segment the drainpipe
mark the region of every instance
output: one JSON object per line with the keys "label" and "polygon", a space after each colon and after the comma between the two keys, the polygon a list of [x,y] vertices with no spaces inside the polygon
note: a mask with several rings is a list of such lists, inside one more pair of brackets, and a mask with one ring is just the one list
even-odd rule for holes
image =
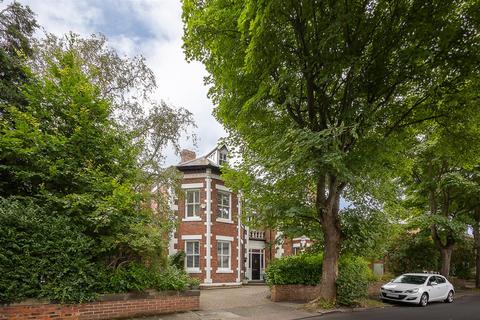
{"label": "drainpipe", "polygon": [[241,204],[241,200],[242,196],[240,191],[237,198],[238,202],[237,207],[237,255],[237,283],[241,283],[241,208],[242,210]]}
{"label": "drainpipe", "polygon": [[212,283],[211,274],[211,247],[212,249],[211,240],[211,201],[211,169],[207,169],[206,174],[207,172],[206,181],[206,235],[205,233],[206,239],[206,272],[205,283]]}

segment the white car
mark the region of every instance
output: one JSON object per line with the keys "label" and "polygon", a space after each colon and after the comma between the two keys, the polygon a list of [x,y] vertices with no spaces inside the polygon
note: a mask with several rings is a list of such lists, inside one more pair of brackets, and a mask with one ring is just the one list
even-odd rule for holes
{"label": "white car", "polygon": [[404,274],[381,287],[380,297],[382,301],[394,301],[410,303],[414,303],[424,307],[431,301],[443,301],[448,303],[452,303],[454,299],[454,295],[455,291],[453,285],[444,277],[438,274],[418,273],[411,273],[407,274]]}

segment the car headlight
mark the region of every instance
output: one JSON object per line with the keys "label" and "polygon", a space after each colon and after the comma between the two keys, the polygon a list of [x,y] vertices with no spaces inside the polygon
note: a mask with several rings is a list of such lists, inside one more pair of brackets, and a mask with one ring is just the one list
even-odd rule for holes
{"label": "car headlight", "polygon": [[385,291],[385,288],[383,286],[379,289],[381,289],[381,291]]}
{"label": "car headlight", "polygon": [[413,289],[405,291],[405,293],[418,293],[419,289],[418,288],[414,288],[416,289]]}

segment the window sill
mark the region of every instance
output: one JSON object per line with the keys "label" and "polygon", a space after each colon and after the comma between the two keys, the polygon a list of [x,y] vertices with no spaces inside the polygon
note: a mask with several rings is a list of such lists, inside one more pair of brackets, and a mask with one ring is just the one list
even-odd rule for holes
{"label": "window sill", "polygon": [[195,217],[190,217],[182,218],[182,221],[188,222],[189,221],[202,221],[202,218],[197,216]]}
{"label": "window sill", "polygon": [[200,274],[201,272],[202,271],[198,268],[186,268],[186,272],[192,274]]}
{"label": "window sill", "polygon": [[220,218],[216,218],[216,222],[226,223],[233,224],[234,222],[230,219]]}
{"label": "window sill", "polygon": [[229,274],[233,273],[233,270],[229,269],[217,269],[216,272],[218,274]]}

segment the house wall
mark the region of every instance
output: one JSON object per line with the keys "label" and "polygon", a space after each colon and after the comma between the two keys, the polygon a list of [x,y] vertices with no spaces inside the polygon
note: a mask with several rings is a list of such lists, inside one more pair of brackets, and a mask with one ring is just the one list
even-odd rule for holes
{"label": "house wall", "polygon": [[[194,184],[198,185],[201,184],[200,193],[200,221],[183,221],[185,217],[185,198],[180,198],[178,202],[178,209],[177,213],[179,221],[178,226],[173,235],[172,248],[173,253],[178,250],[185,250],[185,237],[200,236],[200,259],[199,263],[200,269],[200,273],[193,273],[189,272],[191,276],[200,278],[204,285],[215,284],[227,284],[240,283],[245,271],[243,264],[243,260],[245,241],[245,235],[244,228],[238,220],[238,196],[234,193],[230,192],[230,203],[231,221],[221,221],[217,220],[218,207],[217,205],[219,188],[225,191],[225,187],[223,181],[216,175],[210,175],[210,190],[207,189],[207,171],[202,172],[195,171],[195,175],[203,177],[193,178],[184,178],[182,181],[182,186],[186,186]],[[217,247],[217,241],[223,241],[230,240],[230,270],[218,270]],[[211,192],[210,215],[210,233],[208,233],[207,222],[208,218],[207,213],[208,210],[207,201],[208,192]],[[207,242],[210,237],[210,277],[208,277],[207,268],[209,258]]]}
{"label": "house wall", "polygon": [[[171,255],[179,250],[185,250],[185,242],[188,238],[199,242],[200,246],[199,270],[187,270],[191,276],[199,278],[202,282],[202,286],[230,284],[239,284],[245,278],[252,279],[250,264],[250,249],[260,249],[263,253],[263,268],[261,272],[261,278],[269,263],[274,259],[293,254],[295,246],[300,246],[300,239],[286,239],[283,243],[277,244],[276,239],[282,234],[273,230],[265,230],[265,240],[250,239],[249,228],[244,226],[239,219],[239,215],[241,202],[237,194],[230,192],[230,204],[231,220],[227,221],[218,218],[218,190],[227,191],[217,169],[204,169],[190,168],[182,170],[184,175],[182,186],[185,190],[194,187],[200,190],[200,209],[198,221],[185,221],[185,197],[180,198],[176,206],[179,223],[170,240],[169,251]],[[230,241],[230,270],[219,270],[217,250],[219,241]],[[206,200],[210,198],[210,203]]]}

